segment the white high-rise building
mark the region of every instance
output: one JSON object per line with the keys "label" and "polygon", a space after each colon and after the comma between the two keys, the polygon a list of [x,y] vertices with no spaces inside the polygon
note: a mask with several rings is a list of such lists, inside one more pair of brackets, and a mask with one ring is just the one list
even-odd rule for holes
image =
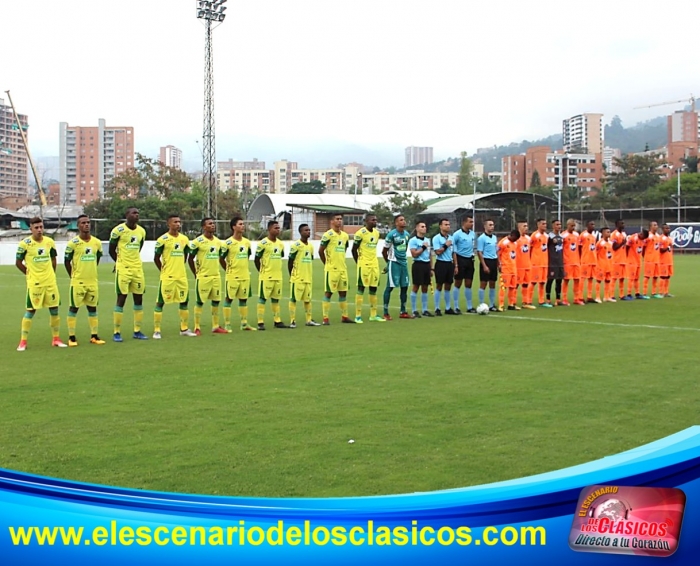
{"label": "white high-rise building", "polygon": [[166,166],[171,167],[178,169],[182,169],[182,151],[176,147],[171,145],[168,145],[160,148],[159,162]]}
{"label": "white high-rise building", "polygon": [[[14,117],[11,106],[4,104],[4,100],[0,98],[0,197],[26,198],[28,193],[28,158],[22,141],[20,132]],[[22,129],[26,132],[28,127],[27,116],[18,114]]]}
{"label": "white high-rise building", "polygon": [[563,120],[563,147],[565,152],[580,152],[584,149],[586,153],[597,154],[602,154],[604,145],[602,118],[604,114],[592,113],[585,113]]}
{"label": "white high-rise building", "polygon": [[433,147],[422,147],[410,146],[405,149],[405,167],[410,167],[429,163],[433,163]]}

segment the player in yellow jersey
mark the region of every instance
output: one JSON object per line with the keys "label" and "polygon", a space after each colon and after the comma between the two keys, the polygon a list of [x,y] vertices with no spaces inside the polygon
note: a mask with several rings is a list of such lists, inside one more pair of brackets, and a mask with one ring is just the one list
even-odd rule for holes
{"label": "player in yellow jersey", "polygon": [[117,300],[113,315],[114,325],[113,341],[122,343],[121,327],[125,302],[129,293],[133,294],[134,316],[134,339],[145,340],[149,339],[140,331],[143,319],[143,294],[145,290],[145,280],[140,252],[146,239],[145,229],[139,225],[139,210],[133,206],[126,209],[126,221],[113,229],[110,235],[109,254],[116,264],[116,288]]}
{"label": "player in yellow jersey", "polygon": [[58,313],[58,307],[60,303],[60,297],[56,281],[56,250],[54,240],[44,235],[43,219],[35,217],[30,220],[31,237],[20,240],[16,255],[16,266],[26,277],[27,288],[26,303],[26,311],[23,318],[21,328],[21,339],[16,351],[25,351],[27,346],[27,339],[36,310],[45,307],[49,309],[52,338],[52,347],[68,347],[59,339],[60,321]]}
{"label": "player in yellow jersey", "polygon": [[189,243],[189,251],[188,263],[196,278],[195,287],[194,331],[196,335],[201,335],[201,316],[204,304],[207,300],[211,300],[212,334],[227,334],[226,330],[219,325],[219,305],[221,298],[221,281],[219,260],[223,246],[223,242],[215,236],[216,225],[212,217],[206,217],[201,222],[203,233]]}
{"label": "player in yellow jersey", "polygon": [[247,323],[248,311],[247,300],[251,295],[250,266],[251,244],[249,240],[243,236],[246,228],[242,217],[236,216],[231,219],[230,224],[232,235],[225,241],[221,251],[220,264],[226,273],[224,309],[224,327],[227,332],[232,332],[231,319],[232,303],[234,299],[238,299],[238,308],[241,321],[241,331],[256,331]]}
{"label": "player in yellow jersey", "polygon": [[270,298],[275,328],[290,328],[281,321],[279,301],[281,297],[282,279],[282,260],[284,256],[284,247],[283,242],[279,240],[280,226],[276,220],[270,220],[267,225],[268,235],[259,242],[256,250],[254,263],[259,273],[259,291],[257,311],[258,323],[258,330],[265,331],[264,318],[266,301]]}
{"label": "player in yellow jersey", "polygon": [[180,336],[195,337],[197,335],[189,329],[189,313],[188,306],[189,290],[186,269],[189,241],[187,237],[181,233],[181,220],[178,214],[170,214],[167,220],[168,232],[159,237],[156,242],[154,257],[154,262],[160,273],[159,287],[154,312],[154,339],[161,339],[161,331],[162,315],[164,304],[179,303]]}
{"label": "player in yellow jersey", "polygon": [[347,299],[348,279],[346,260],[346,254],[349,238],[348,234],[342,230],[343,224],[343,214],[335,214],[331,220],[331,229],[324,233],[320,243],[319,256],[324,265],[324,286],[325,292],[322,305],[323,311],[323,325],[329,325],[330,302],[333,293],[337,291],[339,296],[339,304],[341,309],[342,323],[354,323],[354,320],[350,319],[348,315]]}
{"label": "player in yellow jersey", "polygon": [[321,326],[313,320],[311,303],[312,291],[313,258],[314,254],[313,246],[309,242],[311,231],[308,224],[301,224],[299,227],[300,239],[293,243],[291,247],[288,262],[288,270],[290,274],[290,299],[289,308],[291,321],[290,328],[296,328],[296,314],[297,302],[303,302],[305,312],[306,326]]}
{"label": "player in yellow jersey", "polygon": [[106,344],[98,335],[98,323],[97,308],[99,296],[98,275],[98,267],[102,253],[102,242],[90,233],[90,221],[87,215],[82,214],[77,218],[77,223],[79,235],[68,242],[64,257],[64,264],[71,280],[70,289],[70,302],[67,320],[69,335],[68,346],[73,347],[78,346],[76,335],[77,316],[80,306],[85,305],[88,312],[88,319],[91,335],[90,343],[100,345]]}
{"label": "player in yellow jersey", "polygon": [[365,216],[364,227],[357,231],[354,236],[354,242],[352,250],[353,257],[358,266],[355,323],[362,323],[362,307],[365,288],[369,288],[370,322],[385,322],[385,318],[377,316],[377,299],[376,295],[379,281],[379,264],[377,254],[377,246],[380,236],[376,229],[377,221],[376,215],[368,212]]}

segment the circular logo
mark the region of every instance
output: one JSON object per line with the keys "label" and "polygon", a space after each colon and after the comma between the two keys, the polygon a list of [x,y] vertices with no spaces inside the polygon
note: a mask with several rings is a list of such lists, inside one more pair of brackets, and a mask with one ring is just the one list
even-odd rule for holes
{"label": "circular logo", "polygon": [[680,226],[676,228],[672,231],[670,235],[672,239],[675,246],[681,248],[687,247],[693,238],[693,231],[692,227],[688,228]]}

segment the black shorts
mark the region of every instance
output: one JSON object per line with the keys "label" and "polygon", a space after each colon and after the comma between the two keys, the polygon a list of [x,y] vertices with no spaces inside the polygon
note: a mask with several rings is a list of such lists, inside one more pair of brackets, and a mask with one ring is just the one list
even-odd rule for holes
{"label": "black shorts", "polygon": [[563,266],[549,266],[548,270],[547,275],[548,280],[557,280],[565,278],[565,271]]}
{"label": "black shorts", "polygon": [[454,280],[454,264],[450,261],[445,261],[435,260],[435,277],[437,285],[452,284]]}
{"label": "black shorts", "polygon": [[485,257],[484,261],[489,268],[489,273],[484,272],[483,266],[480,261],[480,282],[491,282],[489,281],[498,282],[498,259],[486,259]]}
{"label": "black shorts", "polygon": [[469,256],[469,258],[457,255],[458,273],[454,277],[455,280],[473,280],[475,271],[474,262],[474,258]]}
{"label": "black shorts", "polygon": [[414,261],[412,265],[412,279],[413,285],[418,286],[427,286],[431,284],[431,269],[430,262]]}

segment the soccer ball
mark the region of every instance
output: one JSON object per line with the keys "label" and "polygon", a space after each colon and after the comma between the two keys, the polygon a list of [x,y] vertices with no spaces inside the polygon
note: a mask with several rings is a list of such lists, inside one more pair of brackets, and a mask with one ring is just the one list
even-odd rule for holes
{"label": "soccer ball", "polygon": [[482,315],[487,315],[489,312],[489,306],[485,303],[480,303],[476,308],[476,310],[477,314]]}

